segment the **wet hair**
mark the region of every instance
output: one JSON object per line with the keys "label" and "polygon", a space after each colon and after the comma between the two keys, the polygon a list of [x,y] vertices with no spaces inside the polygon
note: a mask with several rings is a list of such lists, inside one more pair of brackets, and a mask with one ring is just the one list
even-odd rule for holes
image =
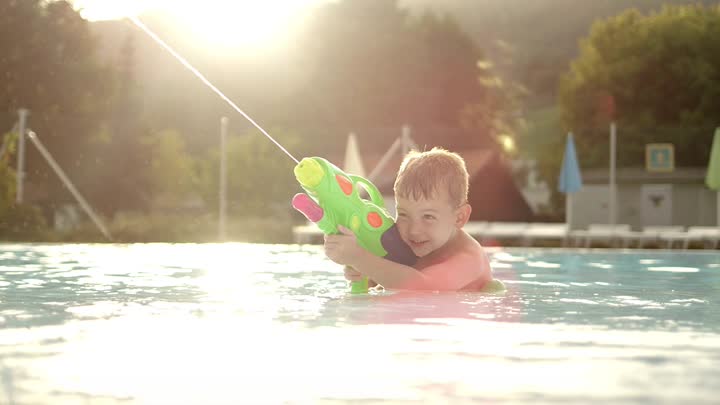
{"label": "wet hair", "polygon": [[468,181],[469,176],[463,158],[456,153],[441,148],[436,147],[430,150],[422,152],[412,151],[406,155],[400,167],[394,186],[394,191],[397,197],[410,198],[417,200],[421,198],[427,199],[436,197],[440,191],[446,191],[451,204],[458,207],[467,202],[468,194]]}

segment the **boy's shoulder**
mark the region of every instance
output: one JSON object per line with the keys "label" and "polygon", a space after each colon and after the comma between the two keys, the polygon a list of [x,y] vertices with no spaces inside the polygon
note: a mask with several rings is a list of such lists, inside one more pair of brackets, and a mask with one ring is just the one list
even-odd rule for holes
{"label": "boy's shoulder", "polygon": [[446,255],[443,261],[449,263],[453,263],[457,264],[462,263],[473,266],[484,261],[486,257],[484,249],[474,238],[463,231],[463,238],[462,243],[458,244],[457,247]]}
{"label": "boy's shoulder", "polygon": [[463,234],[463,243],[459,249],[459,253],[468,253],[466,254],[485,256],[485,250],[481,244],[473,237],[464,230],[462,230]]}
{"label": "boy's shoulder", "polygon": [[491,271],[488,259],[481,245],[473,239],[472,241],[465,241],[452,251],[447,253],[444,257],[438,258],[432,262],[424,263],[427,267],[421,270],[438,285],[444,285],[443,289],[460,290],[464,290],[468,288],[475,290],[479,290],[483,286],[491,279]]}

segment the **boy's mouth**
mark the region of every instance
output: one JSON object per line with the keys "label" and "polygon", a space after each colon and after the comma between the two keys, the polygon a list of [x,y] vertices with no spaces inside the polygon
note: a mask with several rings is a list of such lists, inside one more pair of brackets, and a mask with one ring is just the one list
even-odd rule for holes
{"label": "boy's mouth", "polygon": [[416,248],[420,248],[426,245],[430,241],[421,241],[409,240],[411,247]]}

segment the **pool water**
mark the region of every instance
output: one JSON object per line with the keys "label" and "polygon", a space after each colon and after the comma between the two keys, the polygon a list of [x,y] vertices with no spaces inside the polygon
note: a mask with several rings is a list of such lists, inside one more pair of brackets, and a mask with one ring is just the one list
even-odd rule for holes
{"label": "pool water", "polygon": [[365,295],[350,295],[339,266],[326,259],[320,246],[227,244],[47,245],[0,245],[0,404],[117,404],[360,403],[717,403],[720,393],[720,258],[719,252],[508,249],[490,250],[495,276],[506,283],[506,294],[393,292],[380,291]]}

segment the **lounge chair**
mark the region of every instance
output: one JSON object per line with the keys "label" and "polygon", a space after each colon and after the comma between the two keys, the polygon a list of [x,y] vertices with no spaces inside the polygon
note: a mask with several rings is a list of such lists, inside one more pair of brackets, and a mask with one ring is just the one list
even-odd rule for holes
{"label": "lounge chair", "polygon": [[481,239],[488,228],[489,224],[487,221],[472,221],[465,224],[463,228],[467,233],[477,239]]}
{"label": "lounge chair", "polygon": [[702,243],[704,248],[708,248],[717,249],[720,242],[720,227],[716,226],[691,226],[684,232],[670,232],[660,235],[660,240],[665,241],[666,243],[666,247],[672,249],[676,242],[682,242],[682,248],[687,249],[692,242],[698,242]]}
{"label": "lounge chair", "polygon": [[529,227],[529,223],[519,222],[490,222],[487,227],[483,232],[482,239],[521,239],[525,230]]}
{"label": "lounge chair", "polygon": [[523,233],[523,241],[526,246],[532,246],[535,239],[545,239],[560,240],[564,246],[568,235],[568,225],[565,223],[530,223]]}
{"label": "lounge chair", "polygon": [[[312,243],[317,240],[321,240],[323,233],[315,224],[309,222],[304,225],[294,226],[292,230],[295,243],[299,244]],[[485,221],[473,221],[467,223],[464,227],[465,231],[472,236],[479,239],[482,238],[488,228],[489,223]]]}
{"label": "lounge chair", "polygon": [[570,232],[569,237],[573,242],[573,245],[579,246],[580,242],[584,240],[583,247],[590,247],[594,241],[600,241],[605,242],[610,246],[612,246],[616,240],[629,233],[631,229],[629,224],[590,224],[587,230],[576,230]]}
{"label": "lounge chair", "polygon": [[636,242],[636,246],[639,248],[643,248],[647,243],[659,245],[661,241],[659,236],[669,233],[673,233],[684,232],[684,226],[646,226],[640,231],[629,231],[619,235],[623,242],[623,247],[631,247],[632,242]]}

